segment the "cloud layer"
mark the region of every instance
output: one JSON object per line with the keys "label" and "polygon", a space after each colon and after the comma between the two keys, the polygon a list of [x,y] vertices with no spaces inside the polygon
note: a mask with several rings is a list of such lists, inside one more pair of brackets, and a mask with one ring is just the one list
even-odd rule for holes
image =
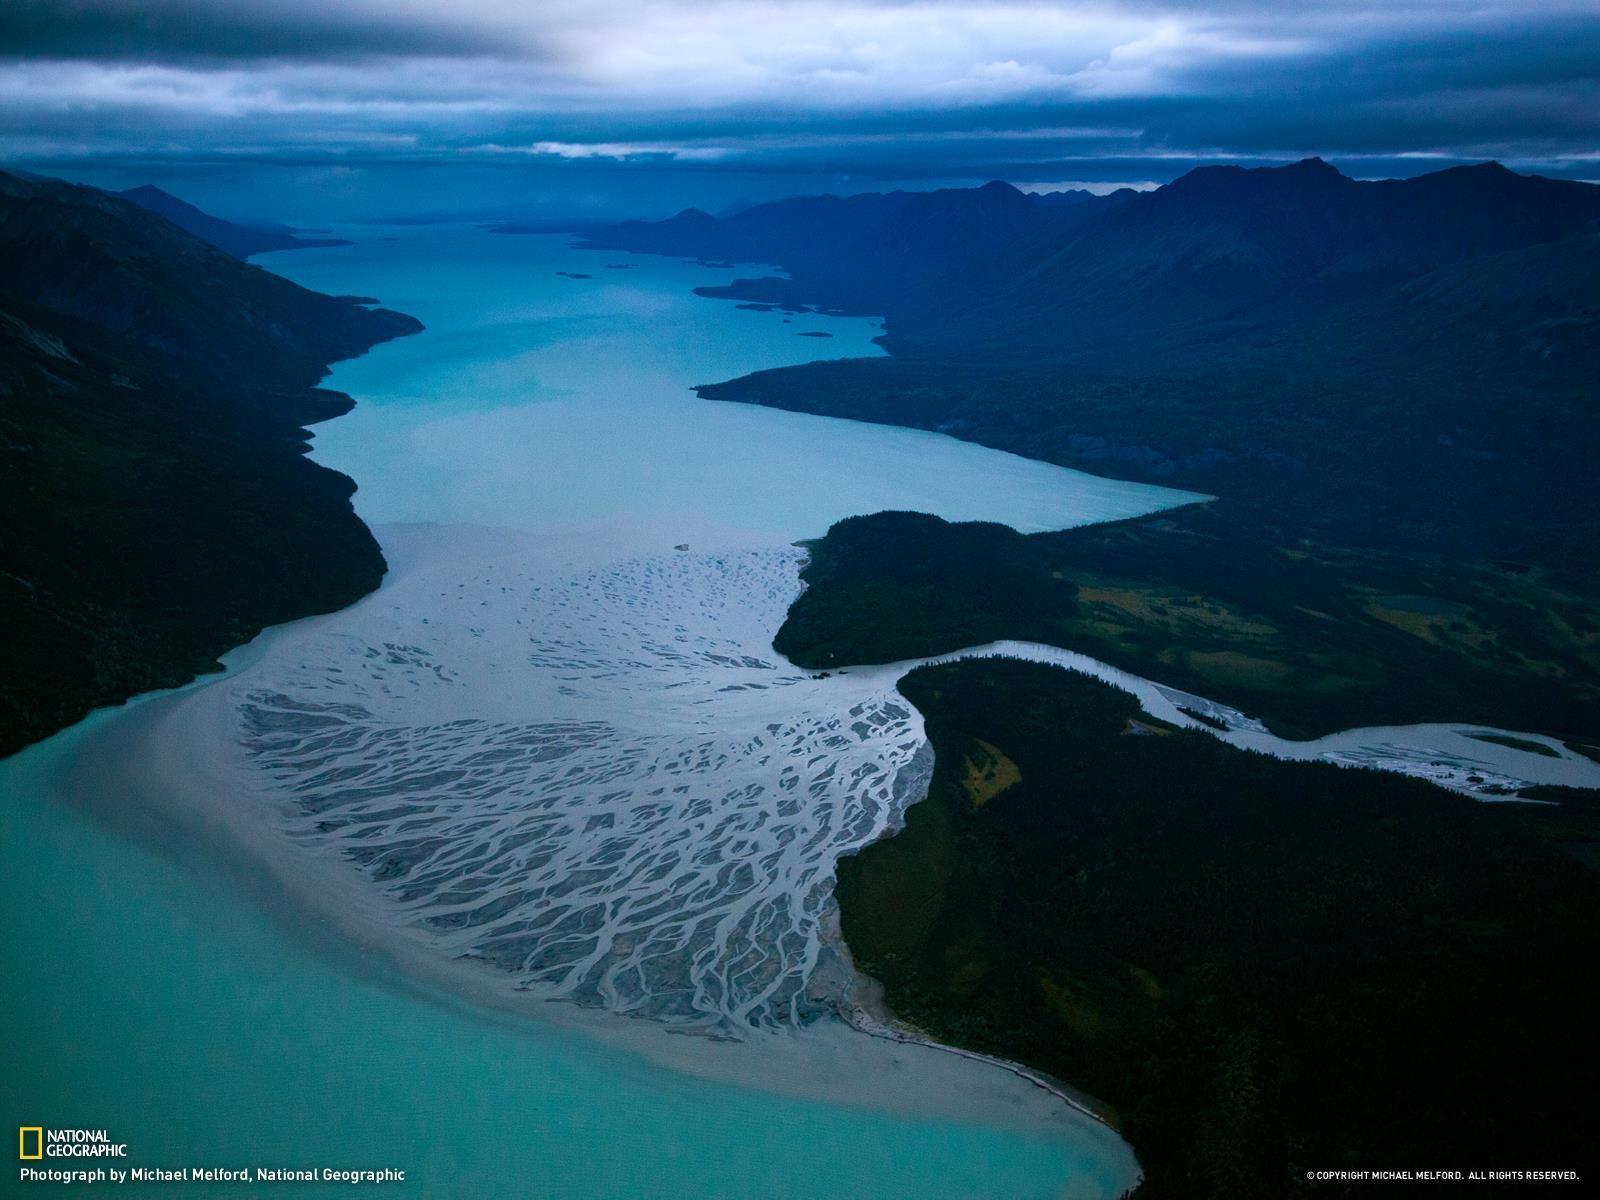
{"label": "cloud layer", "polygon": [[1192,160],[1268,158],[1314,153],[1378,163],[1497,158],[1572,174],[1600,174],[1600,11],[1588,0],[1140,0],[1074,4],[973,0],[540,0],[458,0],[449,7],[426,0],[13,0],[0,7],[0,157],[56,160],[97,156],[608,160],[951,177],[999,174],[1037,180],[1164,177]]}

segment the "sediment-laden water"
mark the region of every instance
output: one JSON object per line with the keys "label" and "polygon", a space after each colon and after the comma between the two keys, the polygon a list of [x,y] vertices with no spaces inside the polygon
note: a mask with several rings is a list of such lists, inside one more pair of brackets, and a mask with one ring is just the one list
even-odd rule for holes
{"label": "sediment-laden water", "polygon": [[[322,1152],[420,1167],[438,1195],[505,1195],[508,1159],[550,1195],[1116,1196],[1135,1177],[1132,1156],[1115,1135],[1011,1073],[933,1050],[866,1038],[828,1016],[844,970],[825,936],[834,860],[886,830],[916,787],[920,723],[886,677],[802,673],[773,654],[770,639],[798,588],[798,540],[851,513],[901,506],[1040,529],[1154,511],[1182,495],[1080,475],[928,434],[699,401],[689,385],[831,351],[872,354],[870,322],[751,312],[694,298],[690,287],[728,275],[654,259],[611,272],[559,240],[429,228],[386,242],[282,256],[272,266],[324,291],[372,295],[423,318],[430,331],[338,368],[331,383],[357,396],[356,413],[317,430],[317,457],[351,474],[393,569],[381,590],[346,611],[275,629],[231,657],[228,675],[97,718],[0,768],[28,802],[7,842],[12,911],[47,905],[26,949],[51,965],[7,1002],[10,1017],[70,1051],[8,1050],[27,1091],[122,1129],[135,1149],[283,1148],[283,1112],[333,1108],[367,1115],[305,1138]],[[438,1093],[464,1091],[469,1116],[444,1118],[460,1166],[443,1187],[439,1152],[385,1106],[439,1108]],[[112,839],[81,823],[84,811],[137,840]],[[181,867],[148,856],[145,845],[179,852]],[[216,1062],[237,1091],[219,1105]],[[119,947],[102,975],[92,945]],[[105,886],[61,887],[74,871]]]}

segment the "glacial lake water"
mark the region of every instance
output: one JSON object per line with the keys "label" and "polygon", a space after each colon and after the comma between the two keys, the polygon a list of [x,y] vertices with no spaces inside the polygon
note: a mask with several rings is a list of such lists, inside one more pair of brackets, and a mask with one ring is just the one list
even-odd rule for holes
{"label": "glacial lake water", "polygon": [[229,673],[109,711],[0,764],[0,891],[17,924],[5,940],[5,1118],[15,1124],[106,1128],[138,1165],[404,1168],[399,1194],[434,1197],[1114,1197],[1136,1177],[1132,1154],[1111,1132],[1001,1068],[860,1035],[825,1015],[840,968],[828,935],[832,859],[887,829],[916,779],[921,726],[882,671],[815,679],[772,656],[769,639],[796,588],[799,540],[852,513],[904,507],[1041,529],[1155,511],[1181,494],[1080,475],[932,435],[696,400],[689,385],[819,356],[870,353],[871,322],[751,311],[695,298],[690,287],[732,275],[688,264],[573,250],[562,240],[441,227],[356,233],[357,246],[275,256],[267,265],[322,291],[377,296],[430,328],[338,368],[329,383],[356,396],[357,411],[317,430],[315,456],[350,474],[393,567],[383,588],[347,611],[275,629],[229,657]]}

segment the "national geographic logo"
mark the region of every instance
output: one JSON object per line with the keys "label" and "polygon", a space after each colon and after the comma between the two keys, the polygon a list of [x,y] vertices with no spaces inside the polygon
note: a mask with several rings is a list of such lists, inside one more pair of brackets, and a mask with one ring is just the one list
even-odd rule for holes
{"label": "national geographic logo", "polygon": [[60,1129],[37,1126],[19,1126],[19,1160],[36,1161],[46,1158],[86,1158],[127,1157],[127,1144],[113,1142],[105,1129]]}

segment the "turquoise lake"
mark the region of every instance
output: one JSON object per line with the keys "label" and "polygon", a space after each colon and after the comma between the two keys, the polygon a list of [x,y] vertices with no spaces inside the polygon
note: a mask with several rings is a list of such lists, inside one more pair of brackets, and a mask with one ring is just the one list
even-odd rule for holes
{"label": "turquoise lake", "polygon": [[[405,959],[343,928],[339,888],[367,897],[367,879],[289,820],[294,760],[245,756],[234,733],[241,697],[347,686],[343,647],[392,636],[435,656],[453,686],[426,691],[403,675],[365,684],[378,731],[447,727],[452,720],[601,723],[636,740],[677,734],[683,696],[698,696],[693,737],[735,717],[773,727],[790,707],[881,700],[881,685],[793,678],[779,664],[711,665],[682,680],[609,671],[538,675],[524,643],[493,642],[510,621],[560,610],[593,655],[636,635],[614,612],[693,637],[742,638],[757,658],[795,577],[794,542],[851,513],[906,507],[1039,529],[1155,511],[1181,494],[1088,477],[932,435],[696,400],[689,386],[820,356],[872,354],[873,322],[742,310],[691,294],[732,274],[683,263],[573,250],[559,237],[506,237],[451,227],[353,233],[358,245],[274,256],[264,264],[321,291],[371,296],[423,319],[429,330],[338,367],[329,383],[357,398],[356,411],[316,430],[315,457],[358,481],[357,510],[375,527],[395,570],[383,589],[349,611],[275,630],[229,659],[230,674],[106,712],[0,764],[0,886],[7,915],[1,1068],[8,1124],[106,1129],[139,1166],[398,1168],[408,1177],[384,1190],[414,1197],[727,1198],[1116,1196],[1135,1176],[1129,1149],[1100,1125],[1063,1113],[996,1068],[886,1045],[842,1028],[785,1031],[821,938],[831,860],[824,854],[784,866],[808,888],[779,954],[746,977],[722,971],[726,991],[759,991],[760,1006],[666,988],[615,939],[613,955],[559,996],[588,1005],[573,1021],[484,1004],[396,968]],[[497,944],[425,938],[373,893],[370,924],[408,953],[492,959]],[[752,1069],[740,1076],[738,1047],[600,1011],[612,1006],[670,1019],[751,1023]],[[338,1185],[144,1185],[145,1194],[299,1194]],[[828,1091],[829,1064],[850,1059],[876,1083],[857,1098]],[[920,726],[908,723],[882,748],[867,738],[852,749],[860,773],[891,750],[908,754]],[[438,599],[458,574],[476,612]],[[768,591],[746,612],[737,589],[753,579]],[[579,578],[603,609],[573,611]],[[542,994],[533,954],[517,984]],[[795,1078],[762,1077],[761,1062],[787,1064]],[[761,901],[787,912],[779,879]],[[627,581],[656,606],[637,616]],[[832,831],[840,846],[867,825]],[[699,1072],[695,1057],[735,1064]]]}

